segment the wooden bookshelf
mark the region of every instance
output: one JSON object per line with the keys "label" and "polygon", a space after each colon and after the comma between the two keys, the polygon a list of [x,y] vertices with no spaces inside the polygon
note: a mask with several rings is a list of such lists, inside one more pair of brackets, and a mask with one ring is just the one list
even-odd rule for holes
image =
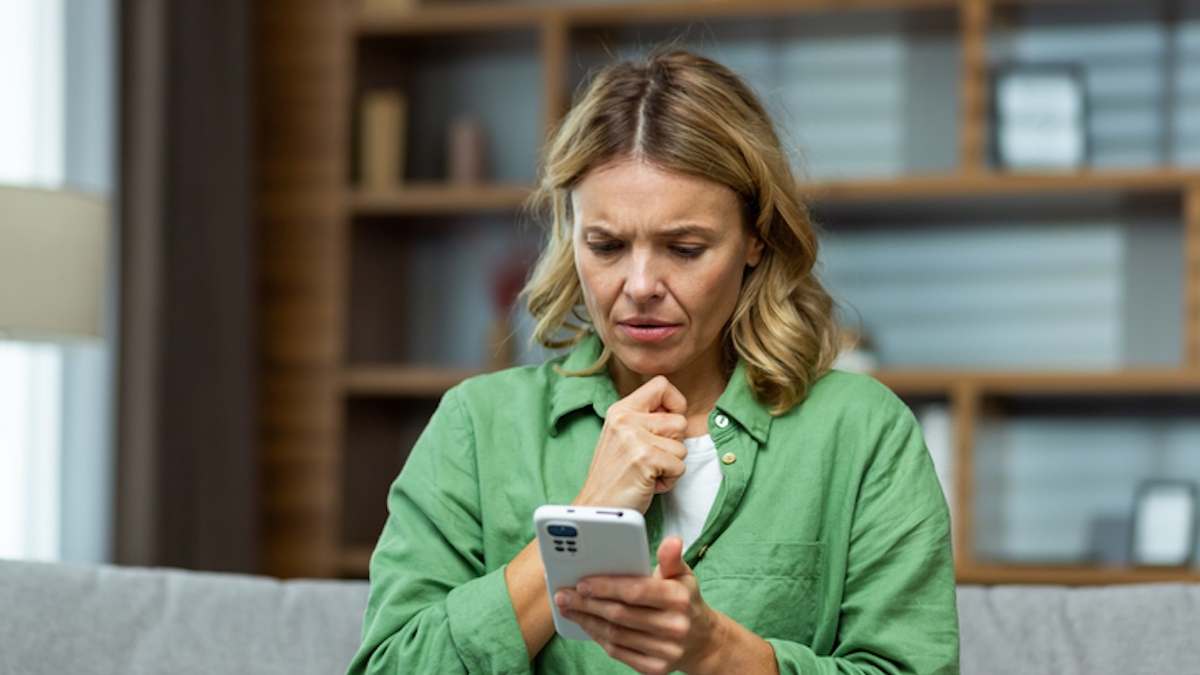
{"label": "wooden bookshelf", "polygon": [[342,547],[337,560],[338,576],[352,578],[367,578],[369,571],[370,560],[374,549],[369,546]]}
{"label": "wooden bookshelf", "polygon": [[1069,371],[1065,372],[1042,372],[927,370],[908,370],[896,369],[879,371],[871,374],[900,395],[947,395],[959,388],[967,386],[983,395],[1109,395],[1116,394],[1141,395],[1200,394],[1200,373],[1168,369],[1154,370],[1130,370],[1106,372]]}
{"label": "wooden bookshelf", "polygon": [[961,584],[993,585],[1000,584],[1084,586],[1153,583],[1200,583],[1200,570],[1193,568],[1165,567],[1114,567],[1079,565],[1019,564],[996,564],[976,563],[968,566],[960,565],[956,567],[956,577]]}
{"label": "wooden bookshelf", "polygon": [[[533,188],[516,182],[459,186],[430,181],[407,181],[390,190],[363,191],[352,184],[353,103],[366,78],[394,72],[402,82],[447,43],[467,53],[516,36],[539,68],[540,97],[528,107],[544,131],[565,113],[581,38],[599,39],[620,29],[775,18],[896,11],[947,18],[961,57],[954,167],[942,172],[856,180],[803,182],[800,188],[817,210],[846,211],[872,222],[896,206],[957,214],[1022,198],[1062,201],[1071,210],[1079,197],[1150,198],[1180,213],[1184,265],[1183,352],[1179,367],[1104,371],[937,369],[885,369],[873,374],[904,398],[944,400],[953,417],[956,466],[955,536],[959,579],[964,583],[1102,584],[1200,580],[1197,570],[1038,565],[978,560],[974,554],[974,455],[977,430],[996,399],[1176,397],[1187,401],[1200,394],[1200,169],[1156,168],[1019,174],[997,170],[988,165],[988,41],[999,11],[1025,4],[1087,4],[1089,0],[670,0],[594,4],[433,2],[402,12],[365,12],[353,0],[263,1],[257,44],[264,95],[260,109],[260,197],[263,339],[263,571],[284,576],[365,576],[371,548],[368,542],[345,539],[353,513],[346,496],[357,489],[344,474],[352,444],[366,438],[374,453],[406,440],[445,390],[482,370],[349,355],[355,332],[402,323],[406,306],[393,289],[409,264],[404,237],[436,230],[447,221],[517,217]],[[365,221],[377,236],[394,234],[395,266],[377,260],[380,306],[366,310],[367,321],[352,321],[352,293],[363,284],[362,265],[354,259],[355,232]],[[371,440],[372,431],[350,427],[364,422],[381,426],[382,438]],[[384,429],[394,416],[404,428]],[[396,49],[375,49],[393,40]]]}
{"label": "wooden bookshelf", "polygon": [[459,186],[429,183],[407,185],[388,191],[370,191],[356,190],[351,193],[349,207],[353,214],[359,216],[382,215],[391,216],[445,215],[471,213],[514,212],[524,204],[532,191],[530,187],[499,185]]}
{"label": "wooden bookshelf", "polygon": [[942,175],[908,176],[890,179],[801,184],[801,188],[808,198],[818,203],[833,202],[866,202],[878,200],[927,200],[936,201],[957,198],[980,198],[1002,196],[1054,195],[1088,193],[1123,194],[1170,194],[1181,195],[1189,188],[1200,183],[1200,171],[1169,168],[1142,171],[1087,171],[1064,173],[1018,173],[991,171]]}
{"label": "wooden bookshelf", "polygon": [[451,388],[469,377],[477,375],[483,372],[469,369],[386,365],[384,366],[356,366],[345,370],[342,379],[344,392],[349,396],[404,397],[439,397]]}
{"label": "wooden bookshelf", "polygon": [[[825,182],[817,181],[802,182],[798,187],[809,201],[816,205],[897,201],[938,203],[950,199],[979,199],[993,197],[1038,195],[1061,195],[1095,193],[1129,195],[1145,194],[1183,196],[1191,186],[1200,186],[1200,170],[1166,168],[1144,171],[1090,171],[1066,173],[1020,173],[984,172],[969,174],[920,175],[883,179]],[[533,190],[532,186],[506,185],[455,186],[433,183],[417,183],[386,191],[353,190],[348,198],[349,207],[355,215],[389,215],[394,216],[516,211],[523,207]]]}

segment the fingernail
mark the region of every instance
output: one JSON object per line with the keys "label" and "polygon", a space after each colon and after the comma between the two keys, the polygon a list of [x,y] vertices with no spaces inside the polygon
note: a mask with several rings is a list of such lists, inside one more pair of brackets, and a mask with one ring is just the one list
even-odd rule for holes
{"label": "fingernail", "polygon": [[580,583],[577,587],[577,591],[583,596],[590,597],[593,589],[589,583]]}
{"label": "fingernail", "polygon": [[565,592],[561,591],[555,594],[555,603],[560,607],[566,607],[570,605],[570,599],[569,595]]}

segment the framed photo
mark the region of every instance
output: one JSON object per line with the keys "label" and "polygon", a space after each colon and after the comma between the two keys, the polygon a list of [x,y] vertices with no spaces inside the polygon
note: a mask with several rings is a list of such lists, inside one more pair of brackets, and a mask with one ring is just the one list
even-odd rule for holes
{"label": "framed photo", "polygon": [[1192,562],[1196,539],[1197,492],[1195,484],[1183,481],[1155,481],[1144,482],[1139,488],[1135,503],[1131,547],[1131,561],[1136,565],[1169,566],[1183,566]]}
{"label": "framed photo", "polygon": [[1013,170],[1047,170],[1066,171],[1079,169],[1087,163],[1088,153],[1086,93],[1082,68],[1069,65],[1040,65],[1036,66],[1009,66],[995,70],[992,92],[993,114],[993,143],[997,164],[1003,168]]}

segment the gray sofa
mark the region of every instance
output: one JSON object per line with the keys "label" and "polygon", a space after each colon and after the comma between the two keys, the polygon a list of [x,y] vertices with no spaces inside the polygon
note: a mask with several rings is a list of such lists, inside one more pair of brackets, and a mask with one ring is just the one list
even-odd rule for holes
{"label": "gray sofa", "polygon": [[[281,581],[260,577],[166,570],[0,561],[0,675],[133,675],[155,673],[178,675],[335,675],[343,672],[357,645],[367,587],[364,581]],[[1058,587],[961,587],[959,595],[963,675],[1134,675],[1142,673],[1200,673],[1200,585],[1164,584],[1073,589]]]}

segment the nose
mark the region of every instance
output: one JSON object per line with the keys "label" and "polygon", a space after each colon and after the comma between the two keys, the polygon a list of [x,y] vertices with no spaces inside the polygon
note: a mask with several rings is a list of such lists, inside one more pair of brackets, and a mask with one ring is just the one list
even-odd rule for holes
{"label": "nose", "polygon": [[629,267],[625,283],[625,293],[633,301],[640,304],[662,297],[665,291],[665,284],[655,257],[651,252],[642,250],[634,253],[629,259]]}

